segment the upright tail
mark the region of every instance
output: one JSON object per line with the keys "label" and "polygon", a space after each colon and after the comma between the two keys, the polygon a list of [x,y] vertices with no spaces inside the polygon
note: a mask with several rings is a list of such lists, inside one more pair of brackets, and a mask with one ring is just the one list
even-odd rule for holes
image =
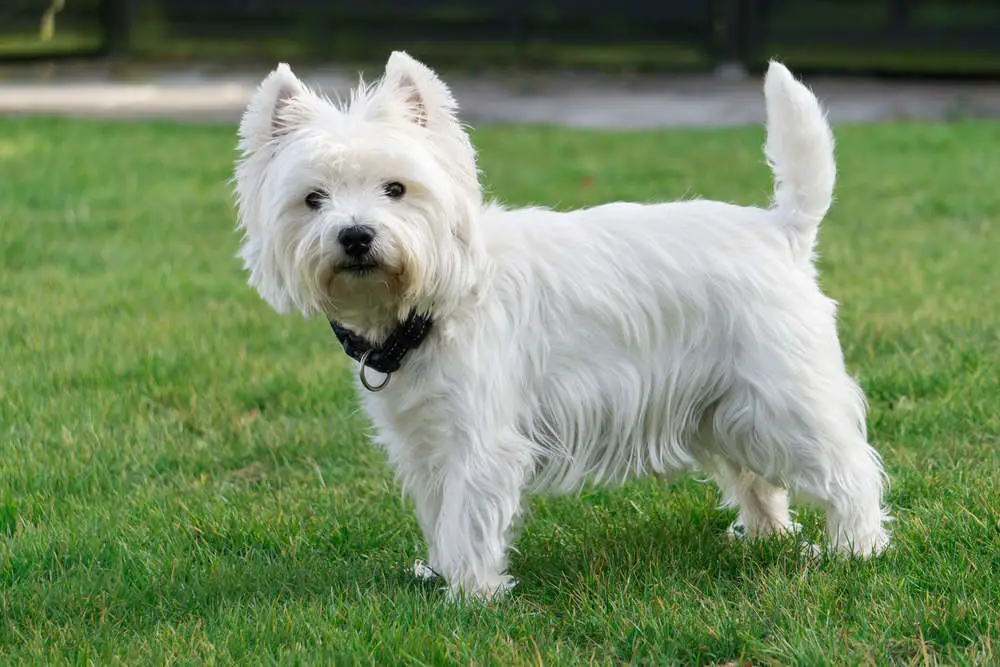
{"label": "upright tail", "polygon": [[832,203],[836,169],[834,154],[834,139],[823,110],[815,96],[780,63],[772,61],[766,74],[764,86],[767,116],[767,137],[764,149],[775,179],[774,208],[785,218],[788,235],[797,254],[803,258],[811,257],[819,225]]}

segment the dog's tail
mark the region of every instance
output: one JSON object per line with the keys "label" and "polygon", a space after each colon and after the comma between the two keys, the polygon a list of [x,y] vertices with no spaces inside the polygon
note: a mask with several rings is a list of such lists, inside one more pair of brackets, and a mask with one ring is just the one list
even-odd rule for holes
{"label": "dog's tail", "polygon": [[824,112],[815,96],[780,63],[771,60],[765,79],[764,88],[767,116],[767,137],[764,149],[775,179],[774,208],[783,216],[789,238],[797,254],[806,258],[811,257],[819,225],[832,203],[836,171],[833,136]]}

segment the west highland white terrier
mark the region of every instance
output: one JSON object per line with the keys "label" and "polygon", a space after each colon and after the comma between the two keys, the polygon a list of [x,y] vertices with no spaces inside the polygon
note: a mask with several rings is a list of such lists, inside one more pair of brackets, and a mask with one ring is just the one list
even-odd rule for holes
{"label": "west highland white terrier", "polygon": [[483,199],[473,148],[448,87],[427,66],[395,51],[378,83],[359,86],[348,99],[336,104],[306,87],[284,64],[264,79],[242,119],[235,181],[243,259],[252,285],[276,311],[325,316],[358,369],[363,403],[416,514],[428,546],[427,563],[418,573],[442,576],[453,595],[492,597],[512,585],[506,559],[528,492],[573,492],[588,484],[617,484],[639,476],[705,470],[717,481],[726,503],[740,509],[731,534],[756,538],[796,530],[789,511],[789,496],[816,502],[826,511],[830,546],[838,552],[870,557],[888,545],[881,458],[867,442],[864,395],[845,367],[836,327],[835,303],[820,291],[813,259],[818,227],[831,204],[835,178],[834,139],[818,101],[783,65],[771,62],[764,84],[768,120],[765,152],[775,177],[774,204],[768,209],[697,200],[657,204],[615,203],[565,213],[539,208],[508,209]]}

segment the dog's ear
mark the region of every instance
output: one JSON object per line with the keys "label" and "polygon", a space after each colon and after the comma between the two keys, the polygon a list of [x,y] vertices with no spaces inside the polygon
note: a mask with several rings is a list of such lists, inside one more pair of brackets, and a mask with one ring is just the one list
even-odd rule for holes
{"label": "dog's ear", "polygon": [[240,148],[245,154],[256,152],[277,137],[307,120],[311,113],[311,107],[308,102],[311,94],[304,84],[297,78],[287,64],[282,63],[261,82],[243,116],[239,130]]}
{"label": "dog's ear", "polygon": [[398,101],[402,101],[405,106],[407,115],[412,122],[433,130],[456,127],[458,123],[456,116],[458,106],[448,86],[427,66],[401,51],[394,51],[389,57],[386,67],[383,85]]}

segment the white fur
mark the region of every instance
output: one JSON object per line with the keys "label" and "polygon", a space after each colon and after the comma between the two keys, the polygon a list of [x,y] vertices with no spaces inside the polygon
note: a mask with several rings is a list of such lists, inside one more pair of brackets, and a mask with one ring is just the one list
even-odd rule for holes
{"label": "white fur", "polygon": [[[361,85],[349,101],[337,105],[310,91],[283,65],[265,80],[243,119],[236,181],[244,259],[253,285],[274,308],[330,317],[378,342],[414,309],[434,316],[434,329],[381,393],[362,392],[365,407],[415,509],[430,552],[421,576],[440,572],[454,593],[488,597],[511,586],[506,560],[526,491],[572,492],[589,483],[616,484],[641,475],[669,475],[701,468],[715,476],[727,502],[741,509],[733,532],[757,536],[793,530],[788,492],[826,508],[831,546],[863,557],[880,552],[888,543],[881,460],[866,440],[864,396],[845,369],[835,323],[835,305],[818,287],[811,258],[818,226],[831,203],[835,171],[832,135],[816,98],[780,64],[771,63],[764,87],[769,118],[766,152],[776,177],[775,205],[768,210],[703,200],[651,205],[616,203],[562,214],[539,208],[510,210],[482,201],[471,143],[455,116],[456,105],[446,86],[424,65],[397,51],[389,59],[385,77],[374,86]],[[346,271],[336,232],[358,222],[374,227],[377,270],[366,275]],[[322,211],[309,211],[302,199],[316,187],[330,194]],[[404,183],[407,194],[393,201],[381,189],[388,180]]]}

